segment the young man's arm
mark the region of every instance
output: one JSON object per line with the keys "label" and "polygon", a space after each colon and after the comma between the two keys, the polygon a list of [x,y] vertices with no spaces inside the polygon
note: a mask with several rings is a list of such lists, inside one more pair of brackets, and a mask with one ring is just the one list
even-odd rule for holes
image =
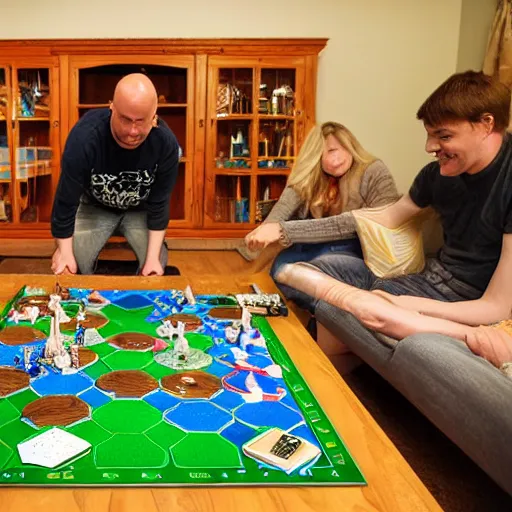
{"label": "young man's arm", "polygon": [[451,302],[445,302],[432,299],[405,296],[395,297],[381,292],[382,295],[395,304],[427,315],[475,326],[491,324],[509,318],[512,311],[512,234],[504,234],[503,243],[499,262],[488,286],[481,298],[469,301]]}
{"label": "young man's arm", "polygon": [[142,275],[146,276],[152,274],[163,275],[164,271],[159,258],[162,244],[164,240],[167,227],[170,215],[170,197],[177,179],[179,162],[179,146],[174,136],[170,132],[166,143],[163,148],[163,156],[158,167],[155,180],[151,188],[150,194],[146,203],[147,207],[147,224],[149,232],[148,245],[146,259],[141,271]]}
{"label": "young man's arm", "polygon": [[52,259],[52,271],[56,274],[61,274],[67,271],[74,273],[78,271],[72,245],[72,239],[77,211],[81,195],[83,194],[88,174],[90,170],[84,142],[80,131],[76,129],[71,131],[67,139],[61,162],[61,172],[53,205],[51,219],[51,231],[57,246]]}
{"label": "young man's arm", "polygon": [[[300,220],[265,224],[258,228],[258,240],[247,240],[249,250],[260,250],[275,242],[281,240],[284,246],[288,246],[294,243],[319,243],[356,237],[356,222],[351,212],[346,212],[339,215],[317,219]],[[413,202],[407,193],[394,204],[373,210],[365,210],[365,216],[389,228],[396,228],[423,210]]]}

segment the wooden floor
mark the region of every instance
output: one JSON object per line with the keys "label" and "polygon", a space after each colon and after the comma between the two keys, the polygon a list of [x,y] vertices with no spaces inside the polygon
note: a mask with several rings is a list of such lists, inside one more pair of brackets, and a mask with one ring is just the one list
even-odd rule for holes
{"label": "wooden floor", "polygon": [[[242,257],[238,251],[234,250],[169,250],[168,265],[172,265],[178,268],[181,275],[188,276],[202,274],[237,274],[256,273],[269,270],[273,259],[277,251],[273,248],[265,251],[255,261],[248,261]],[[21,248],[20,250],[14,250],[9,254],[4,253],[6,257],[0,262],[0,273],[29,273],[42,274],[51,273],[51,252],[34,250],[31,252]],[[119,260],[124,261],[134,259],[134,254],[127,248],[111,248],[101,253],[100,258],[106,260]]]}

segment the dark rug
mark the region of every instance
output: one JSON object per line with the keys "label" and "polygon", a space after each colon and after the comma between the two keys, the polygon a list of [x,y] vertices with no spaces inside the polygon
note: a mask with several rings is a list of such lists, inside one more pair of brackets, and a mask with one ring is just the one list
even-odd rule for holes
{"label": "dark rug", "polygon": [[[106,275],[127,276],[136,275],[138,267],[138,262],[136,261],[101,260],[97,263],[95,274]],[[177,267],[168,265],[164,270],[164,276],[179,276],[180,272]]]}
{"label": "dark rug", "polygon": [[452,442],[428,420],[402,395],[368,365],[362,365],[343,377],[352,390],[400,452],[434,497],[445,512],[503,512],[512,510],[512,497],[507,494]]}

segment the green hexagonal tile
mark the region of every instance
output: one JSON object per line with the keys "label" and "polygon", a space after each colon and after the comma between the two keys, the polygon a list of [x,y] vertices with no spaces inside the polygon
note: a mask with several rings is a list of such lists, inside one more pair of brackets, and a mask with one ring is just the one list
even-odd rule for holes
{"label": "green hexagonal tile", "polygon": [[41,397],[30,388],[10,396],[8,399],[11,404],[21,413],[24,407],[28,404]]}
{"label": "green hexagonal tile", "polygon": [[115,321],[111,321],[106,325],[98,330],[105,339],[124,330],[134,328],[135,331],[155,336],[156,332],[157,323],[146,322],[146,318],[152,313],[155,307],[151,306],[134,310],[126,310],[113,305],[109,305],[102,309],[102,314],[111,319],[115,319]]}
{"label": "green hexagonal tile", "polygon": [[94,450],[94,456],[97,468],[155,468],[165,467],[169,462],[168,452],[159,446],[142,434],[116,434],[111,438],[97,446]]}
{"label": "green hexagonal tile", "polygon": [[111,437],[111,433],[106,431],[105,429],[100,426],[94,421],[88,420],[89,421],[84,421],[77,424],[72,427],[65,429],[75,435],[87,441],[93,445],[96,445],[100,443],[105,441]]}
{"label": "green hexagonal tile", "polygon": [[0,427],[1,427],[14,420],[20,417],[20,412],[16,408],[9,400],[4,398],[5,399],[0,399]]}
{"label": "green hexagonal tile", "polygon": [[176,373],[177,371],[171,368],[164,366],[154,361],[144,368],[144,371],[151,375],[156,379],[159,380],[163,377]]}
{"label": "green hexagonal tile", "polygon": [[237,468],[242,467],[239,451],[237,447],[216,433],[189,433],[177,444],[170,448],[171,453],[176,466],[180,467],[203,468]]}
{"label": "green hexagonal tile", "polygon": [[143,368],[153,361],[153,352],[143,352],[124,350],[119,350],[109,355],[103,359],[104,363],[109,366],[113,370],[138,370]]}
{"label": "green hexagonal tile", "polygon": [[27,439],[35,434],[41,433],[44,429],[38,430],[32,427],[20,419],[16,421],[12,421],[0,429],[0,438],[4,443],[13,448],[17,446],[17,444]]}
{"label": "green hexagonal tile", "polygon": [[103,357],[104,357],[116,351],[117,349],[111,345],[105,342],[101,343],[98,343],[98,344],[87,347],[88,348],[98,354],[98,356]]}
{"label": "green hexagonal tile", "polygon": [[154,442],[166,450],[177,443],[186,436],[185,432],[179,428],[165,421],[163,421],[145,432],[145,435]]}
{"label": "green hexagonal tile", "polygon": [[0,469],[2,469],[7,463],[11,457],[13,453],[13,452],[10,447],[1,441],[0,442]]}
{"label": "green hexagonal tile", "polygon": [[112,433],[141,433],[154,426],[162,420],[162,413],[155,408],[144,401],[136,400],[117,400],[106,404],[93,411],[92,418],[103,428]]}
{"label": "green hexagonal tile", "polygon": [[190,347],[198,349],[204,351],[212,347],[213,345],[213,341],[211,337],[203,334],[195,333],[187,333],[185,336],[189,343]]}
{"label": "green hexagonal tile", "polygon": [[98,379],[101,376],[112,371],[107,365],[100,360],[92,365],[85,368],[82,371],[94,380]]}

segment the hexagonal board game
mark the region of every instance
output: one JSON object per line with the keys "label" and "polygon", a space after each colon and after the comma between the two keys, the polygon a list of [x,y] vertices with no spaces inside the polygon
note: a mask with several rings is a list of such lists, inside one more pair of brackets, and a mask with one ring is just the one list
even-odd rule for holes
{"label": "hexagonal board game", "polygon": [[[4,307],[0,317],[0,486],[42,485],[47,486],[102,485],[365,485],[364,477],[264,316],[251,316],[239,307],[235,296],[205,295],[191,296],[190,290],[121,290],[61,289],[59,294],[26,286]],[[33,304],[41,306],[35,318]]]}

